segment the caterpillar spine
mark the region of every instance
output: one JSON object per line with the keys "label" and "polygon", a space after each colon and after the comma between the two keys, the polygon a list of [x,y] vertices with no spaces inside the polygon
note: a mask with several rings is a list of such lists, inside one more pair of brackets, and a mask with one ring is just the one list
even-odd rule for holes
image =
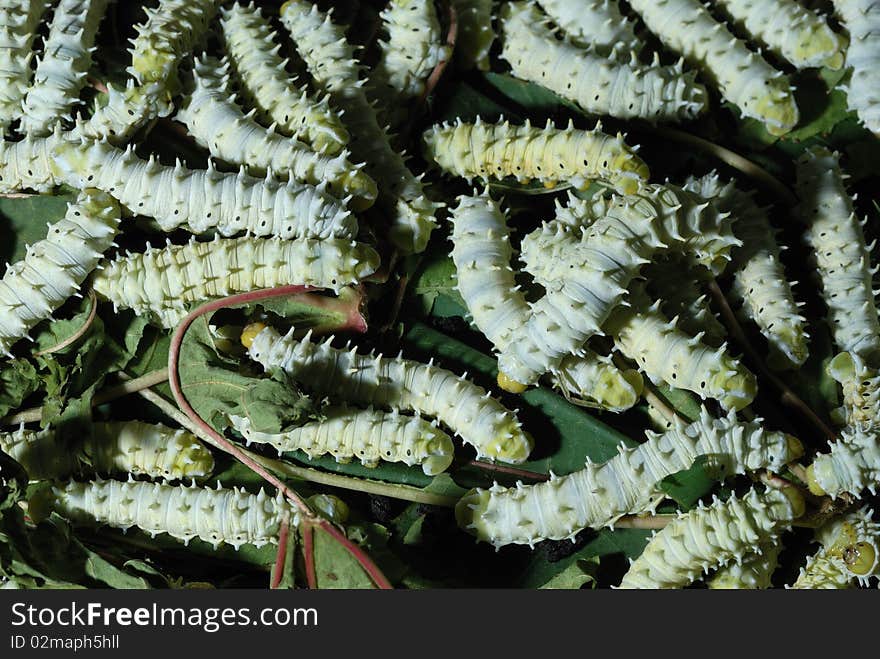
{"label": "caterpillar spine", "polygon": [[10,123],[22,116],[22,102],[27,93],[32,75],[31,64],[33,53],[31,49],[41,18],[46,6],[46,0],[1,0],[0,5],[0,133],[5,133]]}
{"label": "caterpillar spine", "polygon": [[807,468],[808,484],[810,491],[818,495],[828,495],[834,498],[846,493],[859,498],[865,489],[874,493],[880,480],[880,443],[877,436],[876,425],[864,425],[856,424],[845,428],[841,431],[840,439],[832,444],[829,452],[817,455],[812,464]]}
{"label": "caterpillar spine", "polygon": [[718,569],[706,582],[709,589],[729,590],[744,589],[753,590],[770,588],[772,575],[778,565],[778,557],[782,549],[782,545],[778,537],[774,537],[758,545],[757,550],[742,556],[740,562],[734,561]]}
{"label": "caterpillar spine", "polygon": [[580,3],[572,3],[566,0],[537,0],[540,6],[567,35],[574,42],[585,47],[594,49],[602,55],[630,52],[638,52],[643,44],[636,35],[634,23],[623,16],[615,0],[590,0]]}
{"label": "caterpillar spine", "polygon": [[96,101],[92,113],[86,120],[78,115],[75,124],[67,136],[73,139],[107,140],[115,144],[127,142],[142,126],[159,116],[166,90],[162,82],[153,82],[140,85],[130,78],[123,89],[108,83],[107,90],[107,102],[102,106]]}
{"label": "caterpillar spine", "polygon": [[859,426],[875,424],[880,420],[880,374],[874,369],[869,367],[856,355],[844,352],[837,355],[830,361],[827,367],[828,374],[841,385],[843,401],[841,408],[831,413],[836,416],[844,423]]}
{"label": "caterpillar spine", "polygon": [[835,9],[843,24],[849,32],[850,38],[846,54],[846,65],[853,70],[850,80],[846,87],[848,107],[856,111],[861,122],[875,135],[880,134],[880,99],[877,95],[877,90],[880,86],[880,20],[880,6],[872,0],[834,0]]}
{"label": "caterpillar spine", "polygon": [[792,587],[796,589],[836,589],[849,588],[856,580],[863,585],[867,585],[870,576],[875,575],[878,567],[880,527],[872,518],[873,512],[867,506],[844,516],[830,521],[816,531],[816,538],[821,544],[819,550],[809,558]]}

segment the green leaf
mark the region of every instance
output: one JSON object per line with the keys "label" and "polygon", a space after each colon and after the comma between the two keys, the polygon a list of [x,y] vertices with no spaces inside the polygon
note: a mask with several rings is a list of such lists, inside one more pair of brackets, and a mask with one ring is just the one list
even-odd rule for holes
{"label": "green leaf", "polygon": [[317,527],[312,529],[313,534],[315,570],[318,588],[327,589],[374,589],[375,587],[369,576],[348,550],[325,531]]}
{"label": "green leaf", "polygon": [[66,212],[67,204],[75,200],[75,194],[61,196],[37,195],[20,198],[0,198],[0,226],[6,239],[0,247],[0,262],[16,262],[24,257],[26,247],[46,238],[47,224],[56,222],[62,218]]}
{"label": "green leaf", "polygon": [[5,360],[0,369],[0,416],[5,416],[13,410],[17,410],[28,397],[39,389],[41,383],[35,367],[29,360]]}
{"label": "green leaf", "polygon": [[660,489],[683,508],[687,510],[697,503],[699,499],[709,493],[717,483],[718,474],[714,474],[709,459],[701,455],[689,469],[669,475],[660,482]]}
{"label": "green leaf", "polygon": [[452,259],[441,250],[437,250],[428,254],[422,261],[420,267],[415,276],[410,290],[412,295],[416,296],[420,301],[423,313],[427,314],[431,312],[437,299],[441,295],[454,301],[463,307],[464,303],[457,289],[456,278],[456,269]]}
{"label": "green leaf", "polygon": [[594,588],[596,584],[595,574],[599,566],[599,558],[595,556],[587,559],[580,559],[570,564],[562,571],[554,576],[548,581],[539,587],[542,589],[579,589],[589,582]]}
{"label": "green leaf", "polygon": [[537,84],[520,80],[509,75],[489,72],[483,75],[486,82],[509,99],[523,108],[530,114],[548,115],[562,111],[572,111],[579,115],[585,114],[578,105],[563,98],[546,88]]}

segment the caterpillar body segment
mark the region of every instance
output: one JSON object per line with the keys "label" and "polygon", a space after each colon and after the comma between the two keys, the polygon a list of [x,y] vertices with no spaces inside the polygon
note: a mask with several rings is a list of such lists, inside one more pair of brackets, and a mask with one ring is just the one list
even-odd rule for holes
{"label": "caterpillar body segment", "polygon": [[870,577],[876,575],[880,556],[880,527],[872,518],[873,513],[867,506],[843,516],[832,520],[816,530],[816,538],[821,544],[817,552],[808,558],[806,566],[802,568],[792,588],[799,589],[842,589],[851,587],[857,582],[866,586]]}
{"label": "caterpillar body segment", "polygon": [[738,39],[721,23],[716,20],[699,0],[631,0],[630,5],[642,18],[648,28],[668,47],[678,52],[705,71],[713,80],[724,98],[736,106],[743,116],[758,119],[772,135],[782,135],[790,131],[799,121],[799,113],[788,78],[769,64],[759,55],[749,50],[744,42]]}
{"label": "caterpillar body segment", "polygon": [[863,427],[877,424],[880,419],[880,375],[877,370],[869,367],[857,356],[846,352],[837,354],[827,365],[827,373],[842,386],[842,404],[840,409],[832,412],[840,417],[842,423]]}
{"label": "caterpillar body segment", "polygon": [[264,175],[268,171],[316,186],[326,182],[327,191],[340,198],[354,196],[358,209],[365,209],[375,201],[377,190],[375,182],[348,159],[349,153],[345,150],[333,156],[317,153],[304,143],[284,136],[262,126],[252,118],[253,113],[245,114],[236,103],[235,95],[230,92],[228,65],[213,58],[198,59],[194,68],[194,90],[177,114],[177,119],[186,125],[191,135],[216,158],[229,162],[247,166],[252,173]]}
{"label": "caterpillar body segment", "polygon": [[572,2],[568,0],[537,0],[540,6],[566,34],[571,40],[584,47],[591,48],[604,55],[619,53],[638,52],[643,44],[636,35],[634,23],[622,15],[617,3],[613,0],[588,0],[584,2]]}
{"label": "caterpillar body segment", "polygon": [[782,548],[779,538],[775,537],[758,545],[757,550],[742,556],[739,562],[735,560],[720,568],[707,580],[706,584],[709,589],[728,590],[738,590],[742,589],[753,590],[770,588],[772,576],[778,565],[778,558]]}
{"label": "caterpillar body segment", "polygon": [[725,502],[716,498],[708,508],[701,503],[699,507],[680,517],[655,534],[642,553],[631,565],[619,587],[625,589],[681,588],[690,584],[711,568],[720,567],[731,561],[742,561],[743,556],[789,527],[794,520],[804,513],[805,505],[802,495],[792,487],[785,490],[771,490],[761,493],[753,489],[740,499],[734,496]]}
{"label": "caterpillar body segment", "polygon": [[707,108],[707,90],[696,81],[693,73],[684,71],[681,64],[662,67],[656,57],[652,65],[641,64],[632,50],[629,61],[624,61],[557,39],[547,23],[547,18],[535,4],[527,2],[508,2],[503,10],[504,44],[501,57],[508,62],[515,77],[539,84],[580,106],[586,113],[611,116],[624,119],[641,118],[653,121],[679,121],[694,118]]}
{"label": "caterpillar body segment", "polygon": [[785,59],[796,68],[801,69],[824,66],[836,70],[843,66],[846,48],[846,40],[831,29],[825,19],[796,0],[775,0],[771,2],[761,2],[757,0],[713,0],[714,4],[724,9],[736,23],[741,24],[749,36]]}
{"label": "caterpillar body segment", "polygon": [[564,180],[584,189],[594,180],[602,180],[628,194],[640,189],[649,175],[647,166],[623,140],[621,134],[614,137],[604,133],[598,128],[590,131],[576,130],[570,122],[566,129],[557,129],[549,121],[544,128],[532,126],[530,122],[517,126],[506,121],[499,123],[485,123],[478,119],[474,124],[458,121],[454,124],[435,125],[424,133],[423,140],[426,157],[435,162],[443,170],[469,180],[514,177],[519,181],[540,180],[550,187]]}
{"label": "caterpillar body segment", "polygon": [[86,120],[78,116],[74,126],[67,136],[74,139],[106,140],[114,144],[121,144],[126,142],[142,127],[158,117],[161,109],[167,101],[163,100],[166,93],[164,85],[158,81],[140,85],[130,78],[124,87],[118,87],[112,84],[107,84],[107,99],[105,105],[100,105],[97,101],[91,114]]}
{"label": "caterpillar body segment", "polygon": [[262,116],[275,124],[280,132],[308,143],[316,150],[331,155],[341,152],[351,138],[341,118],[330,105],[327,98],[317,98],[285,73],[286,61],[277,53],[280,47],[273,29],[258,7],[251,5],[234,4],[230,7],[221,9],[221,21],[223,36],[233,68],[242,82],[242,90],[250,105],[258,109]]}
{"label": "caterpillar body segment", "polygon": [[75,201],[69,204],[64,218],[49,227],[46,238],[30,246],[25,257],[7,268],[0,283],[0,351],[11,357],[10,348],[40,322],[48,318],[69,298],[78,292],[82,283],[98,264],[104,252],[113,245],[120,219],[120,208],[110,196],[93,189],[87,189],[80,193]]}
{"label": "caterpillar body segment", "polygon": [[340,239],[306,239],[290,240],[244,237],[200,242],[193,240],[184,245],[169,245],[163,248],[150,248],[145,252],[123,256],[104,264],[104,269],[93,278],[92,286],[98,295],[119,307],[132,309],[138,314],[145,314],[165,328],[175,328],[188,312],[188,305],[210,299],[253,290],[296,284],[339,290],[348,284],[355,284],[378,269],[379,258],[373,249],[364,244]]}
{"label": "caterpillar body segment", "polygon": [[3,0],[0,4],[0,132],[5,133],[11,123],[22,116],[22,103],[30,87],[32,75],[31,62],[33,55],[32,46],[41,19],[47,4],[46,0]]}
{"label": "caterpillar body segment", "polygon": [[846,190],[837,155],[821,147],[814,147],[806,152],[797,162],[797,190],[800,201],[799,212],[807,226],[806,238],[814,252],[823,295],[828,311],[828,319],[834,341],[840,350],[857,355],[872,367],[880,366],[880,322],[873,292],[872,279],[877,269],[871,265],[869,248],[866,244],[861,222],[854,213],[852,202]]}
{"label": "caterpillar body segment", "polygon": [[55,161],[55,149],[58,143],[57,137],[37,138],[27,135],[23,140],[16,142],[0,141],[0,193],[13,193],[25,190],[30,190],[43,193],[51,191],[59,181],[60,174]]}
{"label": "caterpillar body segment", "polygon": [[21,464],[32,480],[47,480],[60,479],[83,473],[116,474],[134,474],[175,480],[208,476],[213,471],[214,461],[211,453],[191,432],[138,421],[121,422],[101,422],[91,425],[91,433],[69,446],[62,445],[52,429],[37,431],[19,430],[14,433],[0,433],[0,448]]}
{"label": "caterpillar body segment", "polygon": [[49,493],[32,498],[29,509],[38,521],[52,510],[76,525],[99,526],[104,525],[121,529],[136,527],[153,536],[167,534],[187,544],[195,537],[217,547],[226,543],[237,549],[245,544],[259,546],[276,544],[283,515],[289,511],[292,526],[298,525],[298,514],[278,495],[272,498],[262,490],[255,496],[241,489],[212,489],[133,481],[96,480],[88,482],[67,481],[54,486]]}
{"label": "caterpillar body segment", "polygon": [[434,213],[441,206],[425,196],[421,180],[407,168],[403,155],[393,148],[385,130],[379,125],[375,111],[364,91],[360,65],[354,56],[354,49],[347,40],[343,30],[332,22],[330,15],[319,10],[317,6],[300,0],[289,0],[281,7],[281,18],[315,82],[328,93],[333,104],[342,111],[352,138],[349,146],[356,160],[366,163],[366,171],[376,182],[379,188],[379,203],[390,215],[389,237],[398,248],[407,253],[418,253],[424,250],[436,223]]}
{"label": "caterpillar body segment", "polygon": [[44,54],[37,64],[33,83],[24,99],[20,129],[24,134],[45,135],[50,133],[54,124],[67,117],[74,106],[79,103],[79,94],[85,84],[86,75],[91,65],[91,57],[98,29],[109,0],[61,0],[55,9],[48,37],[44,45]]}
{"label": "caterpillar body segment", "polygon": [[733,412],[723,418],[713,419],[704,408],[698,421],[688,425],[679,420],[663,434],[648,433],[648,441],[633,449],[621,448],[618,456],[603,464],[588,463],[583,470],[534,485],[506,488],[496,485],[489,490],[475,489],[466,494],[456,506],[456,516],[460,526],[477,537],[498,547],[513,543],[531,545],[545,539],[559,540],[572,537],[582,529],[610,526],[623,514],[642,512],[659,504],[658,483],[667,476],[689,468],[698,456],[707,456],[724,476],[765,468],[776,470],[802,453],[801,443],[784,433],[765,431],[759,422],[738,423]]}
{"label": "caterpillar body segment", "polygon": [[454,446],[451,438],[436,426],[417,416],[407,416],[394,411],[360,410],[343,407],[332,407],[322,409],[324,419],[308,423],[281,433],[264,433],[253,430],[247,417],[230,416],[230,421],[247,443],[266,443],[276,448],[280,453],[302,449],[310,458],[326,454],[332,455],[338,462],[345,463],[355,458],[368,467],[376,467],[380,461],[401,462],[409,466],[420,465],[426,475],[435,475],[443,472],[451,465],[454,455]]}
{"label": "caterpillar body segment", "polygon": [[880,442],[877,435],[876,424],[866,425],[856,424],[844,428],[841,432],[839,440],[831,444],[830,452],[817,455],[807,470],[809,490],[818,495],[828,495],[835,498],[845,493],[860,498],[865,488],[873,494],[880,479]]}
{"label": "caterpillar body segment", "polygon": [[851,78],[845,86],[849,108],[856,111],[862,124],[876,135],[880,134],[880,98],[877,91],[880,87],[880,6],[872,0],[834,0],[835,10],[849,34],[849,43],[846,53],[846,66],[852,68]]}
{"label": "caterpillar body segment", "polygon": [[254,337],[248,350],[250,356],[268,370],[277,369],[287,373],[308,390],[318,394],[338,397],[351,403],[413,411],[427,417],[433,417],[455,432],[476,449],[478,455],[514,463],[525,461],[532,449],[532,440],[522,429],[516,417],[483,389],[464,378],[433,365],[400,358],[386,358],[376,355],[358,355],[355,349],[347,350],[332,348],[329,342],[313,343],[308,337],[300,341],[295,339],[292,331],[282,337],[273,328],[264,328]]}

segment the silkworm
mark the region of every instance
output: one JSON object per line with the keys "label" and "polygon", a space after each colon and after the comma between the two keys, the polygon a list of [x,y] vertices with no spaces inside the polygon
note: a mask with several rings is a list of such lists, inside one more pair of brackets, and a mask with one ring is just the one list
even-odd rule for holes
{"label": "silkworm", "polygon": [[338,239],[315,240],[311,239],[286,240],[243,237],[202,242],[191,241],[184,245],[170,245],[164,248],[150,248],[144,253],[132,254],[107,262],[91,283],[95,292],[118,307],[133,309],[137,314],[146,314],[165,328],[176,327],[185,315],[189,304],[241,292],[294,284],[331,288],[337,291],[349,284],[355,284],[376,270],[380,259],[372,248],[360,243]]}
{"label": "silkworm", "polygon": [[880,357],[880,322],[873,292],[872,279],[876,269],[871,266],[869,249],[866,244],[861,222],[854,213],[851,199],[844,186],[844,177],[840,169],[837,155],[820,146],[807,151],[797,162],[797,190],[800,201],[799,214],[807,225],[806,238],[814,252],[831,330],[835,343],[839,349],[860,356],[867,364],[876,366]]}
{"label": "silkworm", "polygon": [[1,0],[0,5],[0,133],[5,133],[10,123],[22,116],[22,102],[29,88],[32,74],[31,65],[33,41],[46,5],[46,0]]}
{"label": "silkworm", "polygon": [[812,464],[807,469],[809,491],[821,496],[826,494],[834,498],[846,493],[860,499],[863,490],[868,489],[873,495],[880,480],[880,444],[877,440],[875,429],[872,425],[854,424],[843,429],[838,440],[831,444],[830,451],[816,456]]}
{"label": "silkworm", "polygon": [[329,94],[333,104],[344,112],[345,121],[352,135],[350,147],[355,158],[366,163],[366,171],[379,185],[380,203],[390,215],[389,237],[400,250],[410,253],[423,251],[436,224],[434,213],[440,206],[426,197],[420,180],[407,168],[402,154],[392,147],[387,134],[378,124],[376,114],[364,91],[360,65],[354,56],[354,50],[341,28],[333,24],[330,15],[319,10],[317,6],[298,0],[290,0],[282,6],[281,17],[283,23],[290,33],[297,51],[305,62],[315,82]]}
{"label": "silkworm", "polygon": [[0,433],[0,448],[20,463],[32,480],[60,479],[83,473],[118,474],[138,474],[169,479],[197,478],[207,476],[213,471],[214,461],[211,453],[191,432],[138,421],[121,422],[100,422],[92,424],[89,432],[68,446],[61,444],[54,430],[28,431],[23,428],[11,433]]}
{"label": "silkworm", "polygon": [[118,87],[111,83],[107,85],[107,100],[103,106],[96,100],[92,113],[86,120],[78,116],[75,124],[67,136],[72,139],[106,140],[118,144],[126,142],[144,125],[159,116],[160,109],[164,107],[167,92],[164,84],[160,82],[151,82],[141,85],[137,84],[133,79],[129,79],[124,87]]}
{"label": "silkworm", "polygon": [[459,33],[455,50],[455,59],[463,69],[477,68],[481,70],[488,70],[490,66],[489,55],[495,36],[492,24],[493,8],[493,0],[451,0],[451,5],[455,10],[459,28]]}
{"label": "silkworm", "polygon": [[456,516],[460,526],[480,539],[499,547],[513,543],[533,545],[540,540],[573,538],[581,529],[612,526],[621,515],[653,509],[662,497],[657,484],[668,476],[689,468],[698,456],[709,455],[724,476],[765,468],[778,471],[782,466],[802,453],[800,442],[785,433],[764,430],[760,421],[739,423],[733,412],[722,418],[714,418],[703,408],[700,418],[689,426],[677,419],[669,430],[661,434],[647,433],[648,440],[632,450],[621,445],[619,455],[602,464],[594,464],[588,460],[584,469],[561,477],[552,475],[549,481],[533,485],[506,488],[496,485],[488,490],[477,488],[467,493],[456,505]]}
{"label": "silkworm", "polygon": [[53,510],[76,525],[100,526],[105,525],[121,529],[136,527],[151,535],[167,534],[187,544],[195,537],[217,548],[226,543],[237,549],[245,544],[259,546],[276,544],[283,514],[289,510],[292,526],[298,525],[298,516],[279,495],[271,498],[262,488],[256,496],[241,489],[211,489],[133,481],[99,480],[87,482],[67,481],[53,487],[49,493],[32,498],[29,513],[38,521]]}
{"label": "silkworm", "polygon": [[537,0],[540,6],[566,34],[572,41],[584,47],[593,49],[602,54],[637,52],[641,49],[642,43],[636,36],[634,23],[622,14],[616,0],[587,0],[583,2],[574,2],[570,0]]}
{"label": "silkworm", "polygon": [[744,42],[735,37],[724,24],[717,21],[699,0],[631,0],[630,6],[640,14],[646,25],[667,47],[677,51],[704,70],[714,81],[723,97],[737,107],[743,116],[758,119],[772,135],[782,135],[791,130],[799,121],[799,114],[788,77],[775,69],[759,55],[749,50]]}
{"label": "silkworm", "polygon": [[827,367],[828,374],[841,385],[843,399],[841,408],[832,413],[837,415],[842,423],[861,426],[875,424],[880,418],[880,375],[877,370],[869,367],[856,355],[844,352],[836,355],[829,363]]}
{"label": "silkworm", "polygon": [[816,531],[816,538],[821,544],[819,550],[808,558],[806,566],[802,568],[792,588],[799,589],[839,589],[851,587],[856,580],[863,585],[867,585],[869,577],[876,574],[880,555],[880,526],[872,519],[873,511],[865,507],[844,516],[831,520]]}
{"label": "silkworm", "polygon": [[684,71],[680,63],[674,66],[661,66],[656,56],[652,65],[641,64],[633,51],[629,62],[620,61],[557,39],[547,25],[547,17],[531,2],[511,2],[506,4],[502,14],[504,37],[501,57],[508,62],[515,77],[539,84],[572,101],[588,113],[623,118],[641,118],[657,121],[676,121],[693,118],[706,109],[707,103],[706,89],[696,81],[693,73]]}
{"label": "silkworm", "polygon": [[520,182],[535,179],[550,187],[564,181],[585,189],[594,179],[604,181],[625,193],[633,193],[640,189],[650,175],[647,166],[624,141],[619,133],[615,138],[596,128],[589,131],[575,129],[571,122],[566,129],[557,129],[549,122],[542,128],[532,126],[530,122],[517,126],[506,121],[499,123],[485,123],[478,118],[474,124],[457,120],[455,124],[435,125],[423,134],[425,157],[434,162],[443,170],[471,181],[512,176]]}
{"label": "silkworm", "polygon": [[86,81],[85,77],[91,65],[91,56],[97,31],[109,0],[60,0],[54,12],[48,36],[44,45],[44,55],[37,63],[33,84],[24,99],[20,130],[26,134],[45,135],[50,132],[54,124],[64,118],[79,101],[79,94]]}
{"label": "silkworm", "polygon": [[324,419],[304,424],[280,433],[266,433],[253,430],[247,417],[229,416],[233,426],[244,438],[247,443],[263,443],[273,445],[280,453],[301,450],[311,458],[327,454],[333,455],[337,462],[344,463],[356,457],[366,467],[376,467],[380,461],[401,462],[409,466],[420,465],[426,475],[435,475],[443,472],[451,465],[454,455],[454,446],[450,437],[437,427],[417,416],[406,416],[395,411],[385,412],[371,409],[359,410],[342,407],[322,408]]}
{"label": "silkworm", "polygon": [[74,203],[69,204],[64,218],[50,226],[46,238],[30,246],[24,258],[8,267],[0,283],[0,351],[11,357],[10,348],[37,324],[46,319],[69,298],[76,293],[84,280],[97,265],[104,251],[110,248],[116,235],[120,217],[119,207],[109,196],[96,190],[89,189],[80,193]]}
{"label": "silkworm", "polygon": [[514,463],[525,461],[532,449],[532,440],[523,430],[515,415],[476,384],[445,369],[401,358],[384,358],[379,355],[358,355],[356,349],[344,350],[331,347],[330,342],[313,343],[309,335],[300,341],[294,338],[293,330],[283,337],[272,328],[255,326],[255,331],[243,338],[250,356],[268,370],[277,369],[287,373],[306,389],[321,395],[334,396],[351,403],[413,411],[438,420],[475,448],[478,455]]}
{"label": "silkworm", "polygon": [[861,122],[874,134],[880,134],[880,98],[877,91],[880,86],[880,5],[872,0],[834,0],[835,10],[849,33],[850,39],[846,54],[846,65],[853,70],[850,80],[846,86],[848,107],[856,111]]}
{"label": "silkworm", "polygon": [[772,576],[778,565],[778,558],[783,546],[777,536],[758,545],[755,551],[747,552],[741,557],[740,562],[734,561],[719,568],[706,582],[708,589],[731,590],[744,589],[753,590],[770,588]]}
{"label": "silkworm", "polygon": [[348,159],[349,154],[346,150],[333,156],[316,153],[308,145],[265,128],[253,120],[253,111],[246,115],[236,103],[235,95],[229,89],[228,63],[208,57],[196,61],[194,68],[194,89],[177,113],[177,119],[186,125],[191,136],[215,157],[228,162],[244,165],[254,174],[264,174],[268,171],[282,175],[286,174],[298,181],[315,185],[325,182],[328,191],[340,198],[354,196],[359,210],[371,206],[377,195],[376,183]]}
{"label": "silkworm", "polygon": [[756,546],[788,528],[794,520],[804,513],[805,505],[802,495],[793,488],[760,492],[754,488],[741,498],[733,496],[725,502],[714,498],[712,504],[706,508],[701,502],[697,508],[681,516],[655,534],[642,553],[631,565],[619,586],[623,589],[644,589],[677,588],[686,586],[713,567],[720,567],[731,561],[741,561],[743,556],[755,550]]}
{"label": "silkworm", "polygon": [[223,37],[234,69],[242,83],[242,90],[250,104],[259,110],[263,117],[272,121],[281,132],[297,138],[330,155],[338,154],[349,141],[350,136],[341,118],[330,105],[327,98],[318,98],[285,73],[286,62],[278,53],[279,45],[273,28],[257,6],[236,4],[221,9]]}

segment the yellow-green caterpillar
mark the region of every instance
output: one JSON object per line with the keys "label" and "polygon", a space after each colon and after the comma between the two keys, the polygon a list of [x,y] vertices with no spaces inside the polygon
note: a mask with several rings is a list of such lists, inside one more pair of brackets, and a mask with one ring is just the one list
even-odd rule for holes
{"label": "yellow-green caterpillar", "polygon": [[793,488],[782,490],[769,490],[762,493],[752,488],[742,499],[733,496],[725,502],[714,498],[711,506],[705,507],[701,502],[697,508],[683,515],[655,534],[642,553],[631,565],[619,586],[624,589],[644,589],[681,588],[693,582],[703,573],[714,567],[720,567],[732,561],[742,562],[742,557],[790,526],[793,521],[804,513],[805,505],[803,496]]}
{"label": "yellow-green caterpillar", "polygon": [[816,538],[821,544],[820,549],[807,560],[792,588],[799,589],[841,589],[851,587],[855,581],[867,586],[869,577],[876,574],[880,557],[880,526],[872,520],[873,511],[866,507],[830,521],[816,531]]}
{"label": "yellow-green caterpillar", "polygon": [[668,47],[677,51],[705,71],[713,80],[724,98],[738,107],[743,116],[758,119],[772,135],[786,134],[798,123],[799,114],[788,77],[775,69],[759,55],[749,50],[744,42],[738,39],[721,23],[716,20],[699,0],[631,0],[630,4],[641,16],[648,28]]}
{"label": "yellow-green caterpillar", "polygon": [[834,0],[835,9],[843,24],[849,32],[850,38],[846,54],[846,66],[852,68],[852,75],[846,86],[848,107],[856,111],[861,122],[876,135],[880,135],[880,98],[877,91],[880,86],[880,4],[872,0]]}
{"label": "yellow-green caterpillar", "polygon": [[731,590],[745,589],[752,590],[770,588],[772,575],[778,565],[778,558],[783,546],[778,537],[774,537],[757,545],[756,550],[744,554],[739,562],[733,561],[719,568],[706,582],[708,589]]}
{"label": "yellow-green caterpillar", "polygon": [[120,219],[120,208],[110,196],[93,189],[89,189],[80,193],[75,202],[68,205],[64,218],[49,227],[46,238],[30,246],[25,257],[7,268],[0,283],[0,351],[11,357],[10,348],[39,322],[46,319],[69,298],[79,290],[81,284],[98,264],[104,252],[113,245]]}
{"label": "yellow-green caterpillar", "polygon": [[316,98],[287,75],[285,69],[286,61],[280,57],[274,31],[257,6],[235,4],[230,7],[221,9],[223,36],[233,67],[242,83],[242,89],[250,103],[266,118],[273,122],[281,132],[295,137],[330,155],[338,154],[351,138],[341,118],[330,106],[327,98]]}
{"label": "yellow-green caterpillar", "polygon": [[835,420],[841,423],[864,426],[880,422],[880,373],[875,369],[868,367],[859,356],[844,352],[837,355],[830,361],[827,367],[828,374],[841,385],[843,399],[841,408],[832,412],[832,416],[837,417]]}
{"label": "yellow-green caterpillar", "polygon": [[287,373],[307,390],[318,394],[337,397],[351,403],[413,411],[438,420],[475,448],[479,456],[516,463],[525,462],[532,448],[532,440],[523,430],[515,415],[476,384],[445,369],[401,358],[384,358],[378,355],[358,355],[355,348],[348,350],[332,348],[329,342],[313,343],[309,335],[300,341],[294,337],[293,330],[283,337],[273,328],[256,326],[256,335],[247,337],[249,356],[268,370],[277,369]]}
{"label": "yellow-green caterpillar", "polygon": [[206,477],[213,471],[214,461],[211,453],[191,432],[138,421],[112,422],[95,422],[90,427],[90,432],[68,446],[59,443],[54,430],[28,431],[23,428],[11,433],[0,433],[0,449],[14,458],[25,470],[31,480],[48,480],[65,478],[84,473],[145,475],[158,478],[175,479]]}
{"label": "yellow-green caterpillar", "polygon": [[283,515],[289,511],[292,526],[298,525],[298,516],[280,495],[271,498],[261,489],[257,496],[240,489],[211,489],[132,481],[98,480],[87,482],[66,481],[31,499],[29,512],[37,522],[53,511],[77,525],[105,525],[121,529],[136,527],[154,536],[165,533],[187,544],[195,537],[217,547],[227,543],[237,549],[244,544],[259,546],[276,543]]}
{"label": "yellow-green caterpillar", "polygon": [[168,328],[176,327],[186,314],[191,303],[242,292],[291,284],[331,288],[337,291],[349,284],[355,284],[376,270],[380,259],[373,249],[362,243],[337,239],[314,240],[308,239],[289,240],[244,237],[201,242],[191,241],[184,245],[172,245],[162,248],[149,248],[145,253],[131,254],[109,261],[91,282],[96,293],[119,307],[132,309],[139,314],[148,314],[151,319]]}
{"label": "yellow-green caterpillar", "polygon": [[436,426],[417,416],[407,416],[395,411],[387,412],[370,409],[360,410],[343,407],[322,408],[323,419],[305,424],[280,433],[266,433],[253,430],[247,417],[229,416],[233,426],[243,437],[247,444],[256,443],[271,444],[279,453],[301,450],[311,458],[330,453],[341,464],[356,458],[366,467],[376,467],[380,461],[401,462],[409,466],[420,465],[426,475],[435,475],[444,471],[451,465],[454,455],[454,446],[450,437]]}
{"label": "yellow-green caterpillar", "polygon": [[689,426],[678,420],[663,434],[647,433],[648,440],[632,450],[621,446],[619,455],[607,462],[597,465],[588,460],[584,469],[561,477],[552,475],[549,481],[533,485],[506,488],[496,485],[489,490],[475,489],[466,494],[456,506],[456,516],[460,526],[477,537],[498,547],[513,543],[533,545],[542,540],[571,538],[584,528],[610,526],[622,515],[652,509],[663,497],[658,488],[659,482],[670,475],[689,468],[698,456],[707,456],[725,477],[764,468],[778,471],[788,462],[800,456],[802,448],[797,440],[783,433],[764,430],[760,421],[739,423],[732,411],[727,417],[715,419],[703,408],[700,418]]}
{"label": "yellow-green caterpillar", "polygon": [[354,196],[358,209],[365,209],[375,201],[377,191],[375,182],[348,159],[348,151],[343,151],[334,156],[317,153],[304,143],[281,135],[260,125],[252,118],[254,111],[246,115],[236,103],[236,96],[229,91],[228,63],[208,57],[195,61],[194,72],[194,89],[177,113],[177,119],[186,125],[191,136],[215,157],[228,162],[247,166],[252,173],[263,175],[268,171],[314,185],[325,183],[328,192],[340,198]]}
{"label": "yellow-green caterpillar", "polygon": [[818,495],[829,495],[834,498],[846,493],[860,499],[863,490],[868,489],[873,495],[880,480],[880,443],[876,423],[867,425],[857,424],[846,427],[841,431],[839,440],[833,443],[828,453],[817,455],[807,470],[809,490]]}
{"label": "yellow-green caterpillar", "polygon": [[547,17],[531,2],[508,2],[503,10],[504,44],[501,57],[509,63],[514,76],[541,85],[578,104],[585,112],[623,118],[641,118],[657,121],[674,121],[693,118],[705,110],[707,101],[706,89],[696,81],[693,73],[683,71],[681,63],[675,66],[661,66],[656,56],[653,65],[642,65],[632,50],[630,62],[620,61],[557,39],[547,24]]}

